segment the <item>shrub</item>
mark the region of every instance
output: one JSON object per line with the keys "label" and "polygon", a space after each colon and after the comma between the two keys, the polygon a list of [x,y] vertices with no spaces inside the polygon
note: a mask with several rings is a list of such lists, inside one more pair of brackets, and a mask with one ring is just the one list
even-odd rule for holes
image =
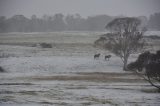
{"label": "shrub", "polygon": [[0,72],[5,72],[5,71],[0,65]]}
{"label": "shrub", "polygon": [[52,45],[48,43],[40,43],[40,46],[43,48],[52,48]]}
{"label": "shrub", "polygon": [[138,71],[142,71],[143,67],[145,69],[144,73],[136,73],[138,74],[151,84],[153,86],[159,89],[160,91],[160,50],[159,50],[155,53],[157,54],[151,53],[148,51],[145,52],[139,55],[137,60],[136,61],[129,64],[128,64],[127,68],[131,70],[135,70],[135,72],[137,68]]}

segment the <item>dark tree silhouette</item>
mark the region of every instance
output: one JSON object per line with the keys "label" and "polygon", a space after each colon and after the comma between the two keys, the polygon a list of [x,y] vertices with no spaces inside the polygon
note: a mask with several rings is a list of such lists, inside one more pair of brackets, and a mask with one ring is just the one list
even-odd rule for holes
{"label": "dark tree silhouette", "polygon": [[[139,75],[145,79],[147,81],[153,86],[159,89],[160,89],[160,49],[159,52],[158,50],[156,54],[155,54],[148,52],[149,51],[143,53],[139,55],[137,60],[136,61],[129,64],[128,65],[128,69],[133,70]],[[142,73],[140,73],[142,70],[142,69],[146,70]],[[137,70],[140,71],[140,72],[135,71]],[[158,85],[157,83],[158,81]]]}

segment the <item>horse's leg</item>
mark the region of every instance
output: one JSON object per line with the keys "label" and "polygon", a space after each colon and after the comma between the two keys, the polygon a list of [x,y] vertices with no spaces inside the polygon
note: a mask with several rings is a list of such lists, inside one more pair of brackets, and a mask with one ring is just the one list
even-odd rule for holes
{"label": "horse's leg", "polygon": [[105,62],[107,59],[107,57],[105,57]]}

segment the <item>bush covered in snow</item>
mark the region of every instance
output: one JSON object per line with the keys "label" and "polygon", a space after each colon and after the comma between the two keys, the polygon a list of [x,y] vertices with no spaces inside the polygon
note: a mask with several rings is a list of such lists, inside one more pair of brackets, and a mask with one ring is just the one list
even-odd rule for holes
{"label": "bush covered in snow", "polygon": [[[156,54],[152,53],[151,53],[148,51],[145,52],[140,54],[135,62],[133,62],[129,64],[128,63],[128,68],[131,70],[135,70],[137,69],[138,71],[142,71],[142,69],[145,69],[144,74],[143,72],[141,76],[153,86],[158,88],[159,90],[160,88],[160,84],[159,86],[160,82],[160,49]],[[155,81],[159,83],[158,85],[153,83],[155,82]]]}

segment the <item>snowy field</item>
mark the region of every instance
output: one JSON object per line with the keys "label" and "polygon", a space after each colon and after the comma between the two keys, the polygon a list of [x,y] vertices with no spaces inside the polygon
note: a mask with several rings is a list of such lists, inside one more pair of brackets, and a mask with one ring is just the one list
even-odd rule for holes
{"label": "snowy field", "polygon": [[[0,34],[0,41],[1,43],[0,48],[1,56],[3,53],[4,57],[0,59],[0,65],[7,71],[0,74],[0,106],[160,106],[160,96],[157,90],[142,79],[138,76],[130,72],[125,72],[121,70],[123,65],[121,61],[118,57],[107,51],[100,50],[93,47],[93,43],[99,36],[101,34],[106,33],[104,32],[63,32],[56,32],[52,33],[16,33]],[[52,44],[54,46],[51,48],[42,48],[38,46],[32,46],[38,43],[41,43],[44,42]],[[112,54],[110,61],[105,61],[103,56],[107,54]],[[93,55],[100,52],[102,54],[100,58],[96,60],[93,59]],[[129,62],[135,60],[138,54],[134,54],[129,58]],[[159,47],[160,41],[156,40],[156,46],[151,49],[155,51]],[[154,41],[149,41],[154,44]]]}

